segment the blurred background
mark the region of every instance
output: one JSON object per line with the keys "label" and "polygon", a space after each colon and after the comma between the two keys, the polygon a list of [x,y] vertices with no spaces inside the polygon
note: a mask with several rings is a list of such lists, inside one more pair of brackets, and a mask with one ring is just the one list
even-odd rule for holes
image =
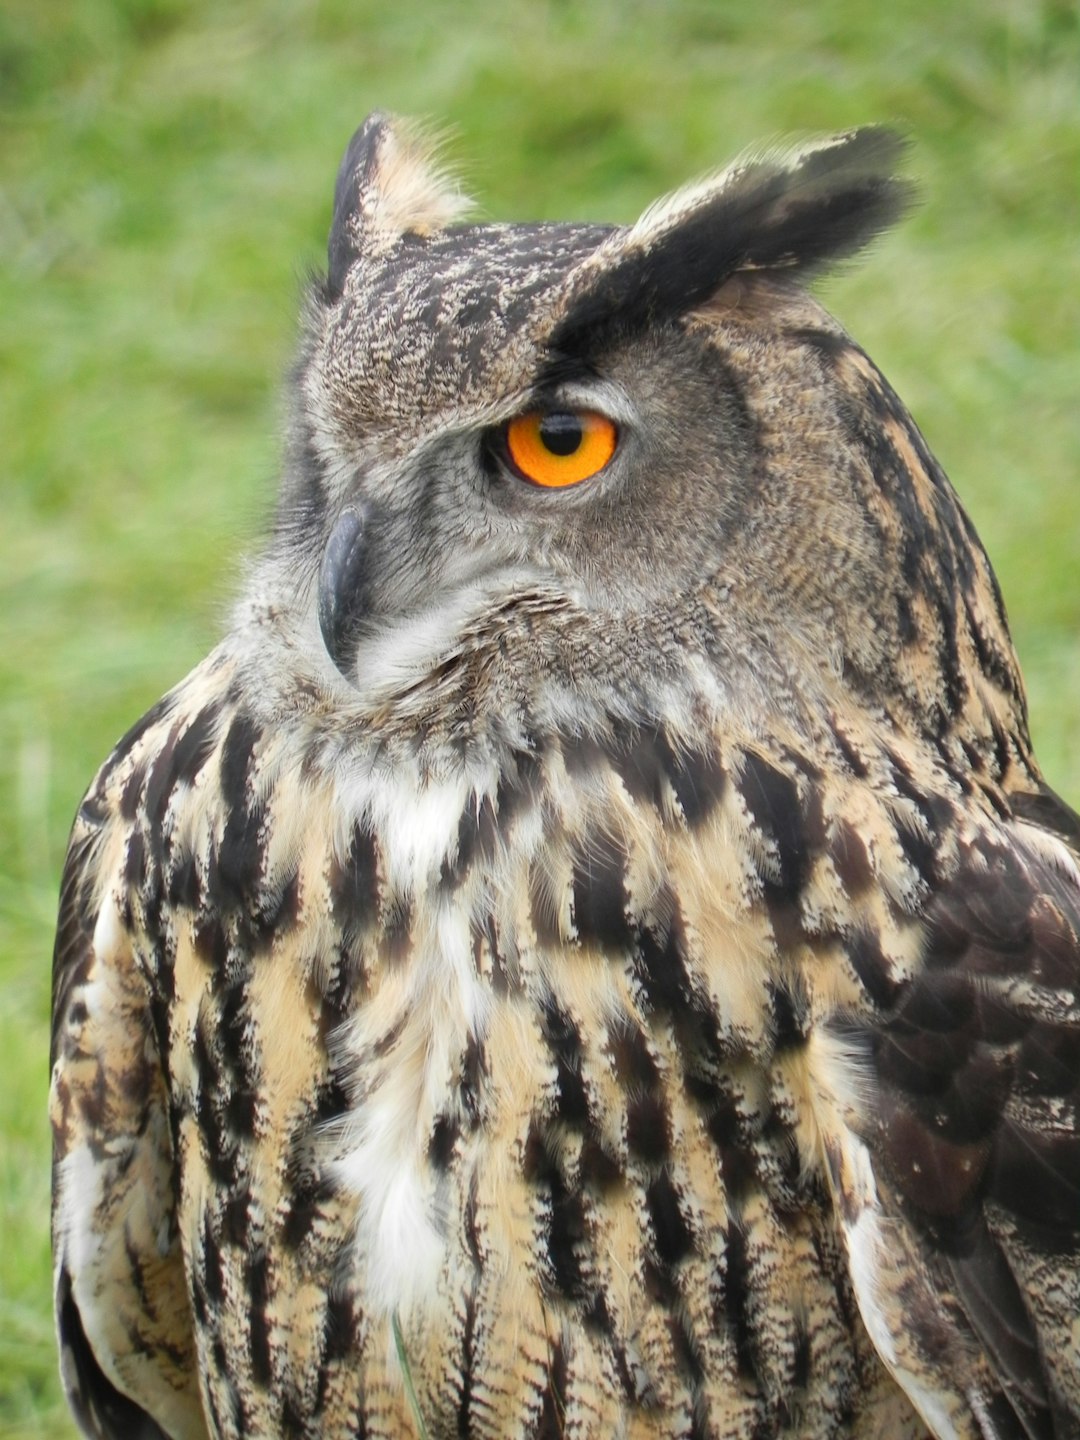
{"label": "blurred background", "polygon": [[1029,688],[1034,736],[1048,779],[1080,806],[1080,10],[1077,0],[754,1],[702,0],[426,0],[232,0],[4,0],[0,13],[0,1156],[0,1437],[71,1436],[55,1376],[48,1252],[49,1143],[46,1112],[50,952],[58,876],[72,813],[112,741],[210,648],[272,506],[281,422],[278,399],[305,273],[321,264],[336,165],[353,127],[377,105],[450,127],[450,152],[486,217],[630,220],[655,196],[760,140],[888,120],[908,131],[924,206],[856,269],[824,284],[824,299],[891,378],[955,483],[998,569]]}

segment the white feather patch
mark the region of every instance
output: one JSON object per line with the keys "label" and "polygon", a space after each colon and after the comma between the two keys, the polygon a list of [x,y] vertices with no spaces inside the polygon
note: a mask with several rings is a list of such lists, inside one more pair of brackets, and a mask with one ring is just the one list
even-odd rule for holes
{"label": "white feather patch", "polygon": [[461,221],[473,207],[473,202],[463,191],[457,178],[437,161],[442,138],[411,122],[395,119],[382,136],[379,147],[377,171],[372,188],[360,198],[366,221],[388,236],[407,232],[426,234]]}
{"label": "white feather patch", "polygon": [[464,777],[421,784],[418,774],[397,771],[356,776],[338,782],[342,808],[380,837],[380,881],[395,893],[426,897],[414,919],[410,955],[397,972],[383,972],[368,1003],[342,1037],[337,1062],[357,1086],[357,1098],[337,1143],[334,1167],[341,1182],[359,1197],[356,1260],[365,1278],[365,1306],[370,1312],[407,1317],[412,1308],[434,1302],[445,1249],[426,1152],[439,1106],[444,1104],[469,1038],[483,1034],[491,998],[475,972],[468,909],[448,898],[440,903],[432,894],[442,865],[455,851],[460,820],[471,795]]}

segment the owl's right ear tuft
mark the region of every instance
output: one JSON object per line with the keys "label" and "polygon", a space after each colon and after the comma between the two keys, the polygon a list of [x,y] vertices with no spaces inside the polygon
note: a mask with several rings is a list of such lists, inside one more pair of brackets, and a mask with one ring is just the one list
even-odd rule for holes
{"label": "owl's right ear tuft", "polygon": [[611,329],[639,330],[684,314],[707,303],[731,277],[742,273],[763,274],[783,283],[804,284],[827,267],[852,256],[896,221],[914,201],[914,186],[894,173],[904,153],[904,139],[888,129],[870,126],[789,151],[777,150],[742,158],[725,171],[679,191],[649,208],[633,227],[617,231],[573,272],[563,298],[564,314],[553,341],[556,347],[571,352],[592,346]]}
{"label": "owl's right ear tuft", "polygon": [[407,232],[423,235],[463,219],[472,204],[455,179],[435,162],[438,141],[416,126],[376,112],[367,118],[350,140],[338,171],[328,249],[327,297],[334,301],[341,295],[349,268],[366,254],[377,253]]}

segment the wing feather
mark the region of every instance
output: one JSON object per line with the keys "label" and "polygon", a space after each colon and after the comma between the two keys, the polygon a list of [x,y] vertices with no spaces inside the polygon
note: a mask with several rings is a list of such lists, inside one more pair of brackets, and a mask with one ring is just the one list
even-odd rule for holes
{"label": "wing feather", "polygon": [[128,837],[107,799],[107,771],[76,819],[63,875],[53,971],[52,1081],[54,1290],[63,1382],[73,1411],[83,1431],[102,1440],[205,1440],[182,1258],[174,1223],[174,1178],[165,1086],[153,1037],[147,993],[118,910],[119,877]]}
{"label": "wing feather", "polygon": [[[1026,819],[979,830],[959,843],[959,867],[926,908],[924,964],[879,1019],[855,1021],[843,1036],[860,1078],[860,1102],[833,1112],[830,1171],[861,1308],[872,1334],[901,1335],[918,1353],[907,1369],[891,1367],[917,1405],[916,1376],[936,1373],[935,1383],[964,1401],[945,1427],[922,1410],[934,1433],[1054,1440],[1080,1436],[1080,1354],[1076,1329],[1080,1306],[1080,871],[1063,837],[1069,812],[1061,810],[1061,823],[1045,831]],[[856,1188],[835,1156],[864,1151],[874,1182]],[[870,1218],[893,1244],[855,1255]]]}

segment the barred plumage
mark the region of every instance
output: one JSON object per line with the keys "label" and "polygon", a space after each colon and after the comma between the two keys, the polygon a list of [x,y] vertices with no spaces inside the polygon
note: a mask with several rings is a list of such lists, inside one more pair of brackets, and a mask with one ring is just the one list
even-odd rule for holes
{"label": "barred plumage", "polygon": [[[54,984],[55,1257],[63,1375],[80,1424],[96,1436],[552,1436],[1059,1437],[1080,1435],[1080,1134],[1080,821],[1043,783],[1028,738],[1022,685],[991,568],[948,482],[880,372],[803,290],[807,274],[862,245],[906,203],[892,136],[867,129],[797,153],[748,160],[650,210],[636,226],[473,226],[410,138],[375,116],[353,138],[338,181],[327,278],[310,303],[277,528],[225,640],[118,745],[82,804],[64,876]],[[619,434],[615,455],[590,478],[549,491],[530,483],[506,447],[507,423],[523,413],[605,416]]]}

